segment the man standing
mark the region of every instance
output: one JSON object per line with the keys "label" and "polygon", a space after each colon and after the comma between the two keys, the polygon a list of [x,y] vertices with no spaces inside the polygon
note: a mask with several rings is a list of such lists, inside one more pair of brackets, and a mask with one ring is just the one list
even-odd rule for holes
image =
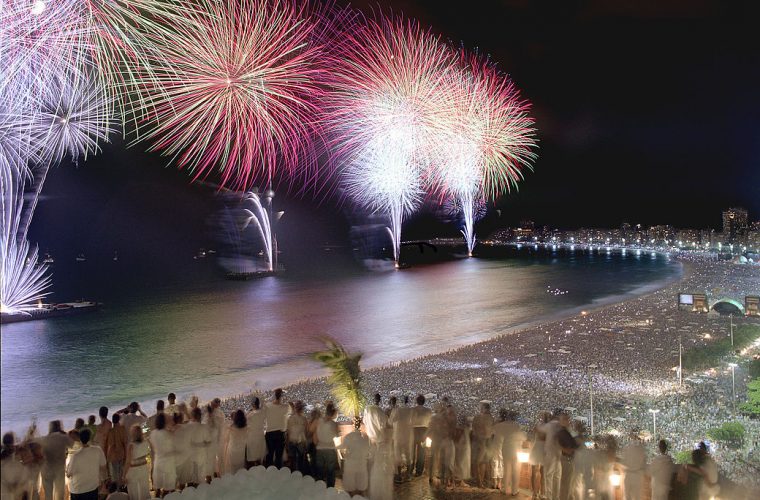
{"label": "man standing", "polygon": [[473,418],[472,427],[472,443],[473,461],[476,467],[476,474],[478,487],[483,488],[485,484],[486,471],[490,462],[487,445],[489,440],[493,434],[494,420],[491,414],[490,404],[483,401],[480,405],[480,413]]}
{"label": "man standing", "polygon": [[156,419],[159,414],[164,414],[165,410],[165,404],[163,400],[158,400],[156,404],[156,413],[148,418],[146,423],[150,430],[155,430],[155,425]]}
{"label": "man standing", "polygon": [[638,430],[633,429],[630,435],[631,440],[627,446],[622,450],[621,462],[625,469],[624,490],[625,500],[641,500],[641,495],[643,474],[646,467],[646,452],[640,441]]}
{"label": "man standing", "polygon": [[426,438],[425,438],[432,414],[432,411],[424,406],[426,401],[422,394],[418,394],[416,399],[417,406],[412,409],[412,419],[414,446],[415,476],[421,476],[424,471],[426,449],[425,444]]}
{"label": "man standing", "polygon": [[173,417],[173,413],[179,413],[179,407],[176,402],[176,395],[173,393],[169,393],[167,397],[168,405],[165,409],[165,411],[168,416],[170,421]]}
{"label": "man standing", "polygon": [[146,417],[141,411],[139,403],[135,402],[131,402],[128,408],[128,412],[121,419],[121,425],[123,425],[125,429],[130,429],[134,425],[142,425],[146,421]]}
{"label": "man standing", "polygon": [[273,401],[267,404],[264,409],[266,428],[265,439],[267,446],[267,453],[265,461],[265,466],[274,465],[278,468],[282,468],[282,460],[285,443],[285,433],[287,426],[287,419],[289,407],[282,402],[283,389],[279,388],[274,391],[274,397]]}
{"label": "man standing", "polygon": [[376,393],[374,396],[374,404],[367,406],[364,411],[363,420],[367,436],[373,446],[385,440],[385,430],[388,424],[387,417],[385,413],[380,406],[381,398],[380,394]]}
{"label": "man standing", "polygon": [[107,417],[109,410],[107,407],[103,406],[99,408],[100,423],[96,426],[96,430],[93,439],[93,444],[94,444],[103,448],[105,440],[109,430],[112,428],[112,424]]}
{"label": "man standing", "polygon": [[82,429],[80,433],[81,449],[72,456],[66,468],[66,476],[70,479],[69,488],[71,495],[71,500],[98,500],[98,491],[102,477],[106,477],[106,458],[101,448],[90,445],[91,432],[87,429]]}
{"label": "man standing", "polygon": [[557,433],[557,440],[560,450],[560,485],[559,494],[560,500],[569,500],[571,493],[571,484],[573,476],[573,463],[575,451],[578,445],[575,439],[569,431],[570,423],[570,419],[568,413],[561,411],[559,418],[560,429]]}
{"label": "man standing", "polygon": [[412,420],[412,409],[408,406],[409,402],[409,397],[404,395],[404,406],[395,406],[390,415],[389,420],[393,430],[393,444],[394,448],[395,462],[397,469],[396,482],[401,482],[402,478],[402,468],[406,465],[406,473],[407,477],[411,478],[413,441]]}
{"label": "man standing", "polygon": [[561,467],[560,462],[561,452],[557,437],[561,427],[558,421],[560,410],[554,410],[552,420],[540,426],[538,429],[546,435],[544,460],[543,464],[544,468],[545,484],[545,493],[548,500],[559,500],[559,495],[561,472]]}
{"label": "man standing", "polygon": [[65,463],[67,455],[67,450],[74,445],[74,441],[65,433],[62,430],[61,420],[51,421],[49,427],[49,434],[40,440],[44,459],[41,470],[42,481],[46,499],[55,500],[63,500],[64,496],[65,482]]}
{"label": "man standing", "polygon": [[519,487],[519,469],[520,465],[517,457],[517,453],[522,447],[525,435],[515,420],[515,414],[504,409],[500,409],[499,414],[500,422],[493,426],[493,434],[497,446],[501,448],[504,474],[502,489],[506,495],[517,496]]}
{"label": "man standing", "polygon": [[652,500],[667,500],[670,492],[674,465],[673,459],[668,452],[668,443],[663,439],[658,442],[659,455],[654,458],[649,466],[649,470],[651,477]]}

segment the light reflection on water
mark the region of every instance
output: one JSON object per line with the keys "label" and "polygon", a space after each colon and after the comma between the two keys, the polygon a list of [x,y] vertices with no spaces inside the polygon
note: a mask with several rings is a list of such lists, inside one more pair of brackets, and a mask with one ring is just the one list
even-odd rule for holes
{"label": "light reflection on water", "polygon": [[[217,281],[190,287],[133,290],[129,298],[109,303],[103,310],[83,316],[2,326],[2,428],[20,428],[35,414],[42,421],[79,412],[94,413],[100,404],[116,407],[137,399],[152,408],[154,400],[173,390],[184,397],[193,391],[203,398],[241,393],[257,384],[269,386],[317,374],[316,367],[304,355],[320,347],[319,337],[330,334],[350,349],[365,352],[364,366],[377,365],[451,348],[492,337],[513,326],[603,300],[679,274],[679,267],[661,258],[626,258],[614,253],[601,259],[581,254],[559,257],[522,255],[518,258],[468,259],[414,267],[399,272],[337,275],[306,278],[285,275],[248,282]],[[548,285],[571,292],[561,297],[545,293]]]}

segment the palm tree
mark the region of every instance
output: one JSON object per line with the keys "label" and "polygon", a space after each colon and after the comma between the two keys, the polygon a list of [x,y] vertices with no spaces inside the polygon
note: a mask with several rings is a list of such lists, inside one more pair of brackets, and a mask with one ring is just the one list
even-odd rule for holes
{"label": "palm tree", "polygon": [[312,354],[312,358],[319,362],[331,372],[327,381],[331,389],[332,395],[335,399],[338,407],[343,414],[353,416],[355,425],[361,424],[361,412],[365,404],[365,397],[361,389],[361,370],[359,364],[363,353],[350,354],[338,343],[334,339],[324,338],[326,350],[316,352]]}

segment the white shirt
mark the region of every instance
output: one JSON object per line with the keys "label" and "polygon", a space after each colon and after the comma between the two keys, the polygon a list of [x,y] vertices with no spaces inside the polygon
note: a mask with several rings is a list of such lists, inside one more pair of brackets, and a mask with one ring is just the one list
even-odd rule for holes
{"label": "white shirt", "polygon": [[667,488],[669,491],[670,483],[672,478],[674,462],[669,454],[659,454],[654,458],[649,466],[649,470],[651,477],[653,489],[662,488]]}
{"label": "white shirt", "polygon": [[387,417],[384,411],[378,406],[374,405],[370,405],[365,408],[363,421],[365,426],[366,434],[372,442],[383,441],[385,429],[387,425]]}
{"label": "white shirt", "polygon": [[561,449],[558,442],[557,435],[561,428],[561,426],[558,421],[553,420],[538,427],[540,431],[546,434],[545,449],[545,453],[546,457],[550,457],[552,459],[559,459],[561,453]]}
{"label": "white shirt", "polygon": [[418,405],[412,408],[412,426],[416,428],[419,427],[427,428],[429,426],[430,420],[432,416],[432,410],[423,406]]}
{"label": "white shirt", "polygon": [[135,413],[129,413],[124,415],[123,415],[120,421],[120,425],[124,426],[128,433],[134,424],[141,425],[146,421],[146,417]]}
{"label": "white shirt", "polygon": [[337,425],[333,420],[329,420],[321,419],[317,427],[317,440],[316,449],[335,449],[335,445],[334,438],[339,436]]}
{"label": "white shirt", "polygon": [[290,406],[280,403],[281,404],[269,403],[265,406],[264,410],[266,425],[266,432],[279,431],[285,431],[287,427],[287,418]]}
{"label": "white shirt", "polygon": [[507,454],[510,456],[504,456],[504,460],[515,460],[517,451],[522,447],[522,443],[525,439],[525,435],[516,422],[507,420],[495,424],[492,429],[496,441],[501,448],[503,454]]}
{"label": "white shirt", "polygon": [[341,449],[346,451],[345,457],[345,461],[357,464],[367,464],[370,450],[370,444],[367,436],[358,431],[353,431],[344,437],[341,445]]}
{"label": "white shirt", "polygon": [[67,476],[70,476],[69,488],[70,492],[75,494],[86,493],[98,489],[100,482],[100,477],[101,467],[106,467],[106,461],[105,456],[101,448],[96,446],[85,446],[79,451],[71,456],[66,469]]}

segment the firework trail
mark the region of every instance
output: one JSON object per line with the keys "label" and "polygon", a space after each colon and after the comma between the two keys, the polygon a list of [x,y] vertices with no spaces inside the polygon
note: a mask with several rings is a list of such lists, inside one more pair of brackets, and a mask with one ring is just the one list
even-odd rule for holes
{"label": "firework trail", "polygon": [[435,190],[443,196],[459,198],[463,210],[464,226],[463,231],[470,256],[476,243],[474,228],[476,203],[478,199],[493,200],[517,187],[517,183],[523,178],[522,168],[532,169],[531,164],[537,156],[533,151],[536,145],[534,122],[528,114],[529,103],[520,99],[517,89],[508,77],[500,73],[492,63],[480,57],[461,54],[457,71],[447,72],[446,97],[445,109],[452,115],[446,122],[448,129],[442,136],[442,150],[443,160],[433,171],[432,179]]}
{"label": "firework trail", "polygon": [[153,143],[151,149],[172,157],[179,167],[191,169],[194,179],[203,178],[216,169],[220,171],[222,185],[245,189],[258,180],[269,187],[275,176],[313,180],[311,169],[316,163],[311,144],[316,132],[316,99],[322,91],[320,80],[325,75],[319,60],[323,52],[320,44],[315,43],[319,30],[320,17],[291,0],[244,0],[233,2],[208,1],[199,1],[196,10],[186,13],[190,21],[177,27],[172,37],[155,36],[152,42],[156,48],[152,65],[156,77],[146,81],[144,90],[152,96],[150,106],[154,111],[144,138]]}
{"label": "firework trail", "polygon": [[48,294],[45,290],[49,287],[50,281],[46,266],[38,264],[38,248],[31,248],[26,238],[26,231],[22,229],[24,209],[24,199],[25,173],[3,168],[0,172],[0,210],[2,210],[2,227],[0,233],[0,312],[9,314],[18,313],[27,313],[36,308],[36,303]]}
{"label": "firework trail", "polygon": [[330,90],[325,99],[324,116],[327,132],[346,194],[358,204],[374,212],[386,213],[389,217],[394,259],[398,264],[403,218],[417,209],[424,194],[424,176],[434,162],[437,138],[447,115],[441,112],[442,86],[452,63],[451,53],[439,39],[410,21],[379,16],[344,30],[333,54],[330,70]]}

